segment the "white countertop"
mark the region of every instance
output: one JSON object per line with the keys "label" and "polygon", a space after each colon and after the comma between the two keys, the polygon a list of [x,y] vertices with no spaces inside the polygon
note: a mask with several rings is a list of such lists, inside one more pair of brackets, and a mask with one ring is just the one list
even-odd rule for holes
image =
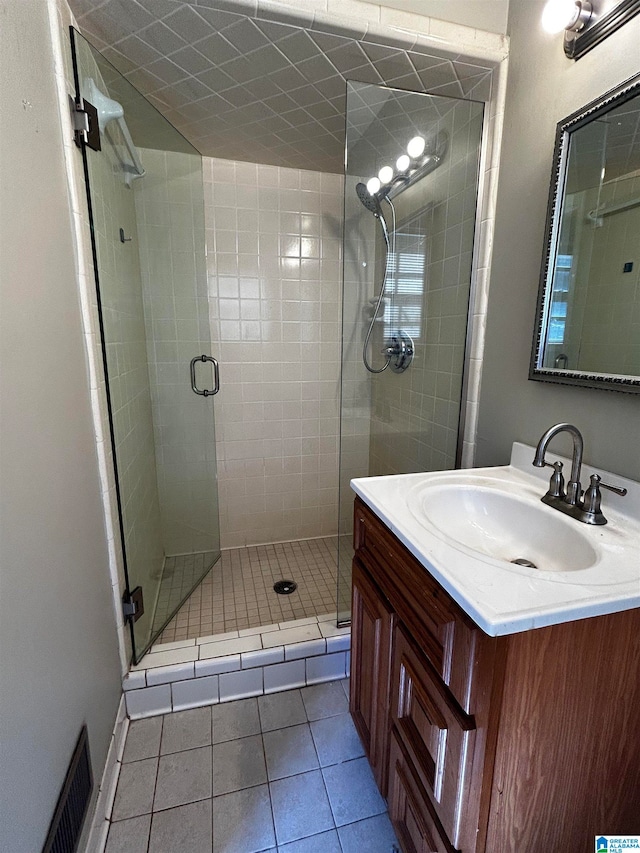
{"label": "white countertop", "polygon": [[[576,571],[546,571],[512,564],[479,553],[451,540],[422,518],[415,504],[417,494],[430,485],[472,482],[474,488],[500,489],[526,501],[538,501],[548,488],[550,468],[538,469],[532,466],[534,448],[514,442],[510,466],[352,479],[351,487],[475,622],[490,636],[500,636],[589,617],[622,611],[640,606],[640,484],[583,463],[581,478],[584,486],[592,472],[600,473],[604,481],[627,488],[628,494],[624,498],[602,490],[602,509],[609,522],[603,526],[588,525],[570,518],[552,507],[536,503],[545,512],[566,520],[597,553],[597,560],[587,568]],[[563,460],[566,472],[570,471],[571,461],[549,450],[546,461]]]}

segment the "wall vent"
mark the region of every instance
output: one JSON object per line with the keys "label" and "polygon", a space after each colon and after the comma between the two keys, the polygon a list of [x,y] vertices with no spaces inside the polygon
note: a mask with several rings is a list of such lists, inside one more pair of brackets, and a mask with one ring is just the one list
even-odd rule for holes
{"label": "wall vent", "polygon": [[93,783],[86,724],[82,728],[71,759],[49,829],[42,853],[74,853],[77,849],[93,788]]}

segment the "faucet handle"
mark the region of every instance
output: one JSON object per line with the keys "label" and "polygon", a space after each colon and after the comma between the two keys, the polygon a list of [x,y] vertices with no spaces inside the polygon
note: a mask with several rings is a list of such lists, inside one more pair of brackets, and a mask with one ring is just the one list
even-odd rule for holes
{"label": "faucet handle", "polygon": [[564,499],[565,495],[564,484],[564,477],[562,473],[563,468],[563,464],[560,460],[553,463],[546,462],[544,463],[545,467],[550,467],[554,469],[554,472],[550,478],[549,489],[545,496],[556,498]]}
{"label": "faucet handle", "polygon": [[606,489],[620,496],[627,496],[627,489],[623,487],[619,487],[603,482],[599,476],[600,475],[592,475],[598,477],[599,483],[599,487]]}
{"label": "faucet handle", "polygon": [[600,475],[593,473],[590,478],[590,486],[584,494],[583,508],[586,513],[593,516],[596,524],[605,524],[606,520],[602,514],[600,506],[601,502],[601,496],[600,489],[604,488],[624,497],[627,493],[627,489],[611,485],[603,482]]}

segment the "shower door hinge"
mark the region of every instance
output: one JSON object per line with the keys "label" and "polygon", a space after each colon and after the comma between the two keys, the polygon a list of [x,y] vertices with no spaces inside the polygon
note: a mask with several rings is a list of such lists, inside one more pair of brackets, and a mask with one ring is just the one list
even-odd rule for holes
{"label": "shower door hinge", "polygon": [[72,118],[74,130],[74,140],[77,146],[81,148],[83,144],[97,151],[101,150],[100,134],[97,109],[89,102],[85,99],[81,98],[76,101],[72,100],[71,104]]}
{"label": "shower door hinge", "polygon": [[123,597],[123,613],[125,620],[129,619],[135,622],[143,615],[144,611],[143,592],[141,586],[138,586],[130,592],[126,591]]}

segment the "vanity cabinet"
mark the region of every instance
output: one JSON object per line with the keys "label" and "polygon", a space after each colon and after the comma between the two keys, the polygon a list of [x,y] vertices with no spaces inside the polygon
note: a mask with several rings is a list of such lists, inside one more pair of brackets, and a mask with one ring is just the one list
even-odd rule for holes
{"label": "vanity cabinet", "polygon": [[488,637],[465,613],[363,502],[356,498],[354,534],[351,711],[404,853],[532,853],[537,850],[592,852],[595,834],[640,834],[640,610],[632,610],[501,637]]}

